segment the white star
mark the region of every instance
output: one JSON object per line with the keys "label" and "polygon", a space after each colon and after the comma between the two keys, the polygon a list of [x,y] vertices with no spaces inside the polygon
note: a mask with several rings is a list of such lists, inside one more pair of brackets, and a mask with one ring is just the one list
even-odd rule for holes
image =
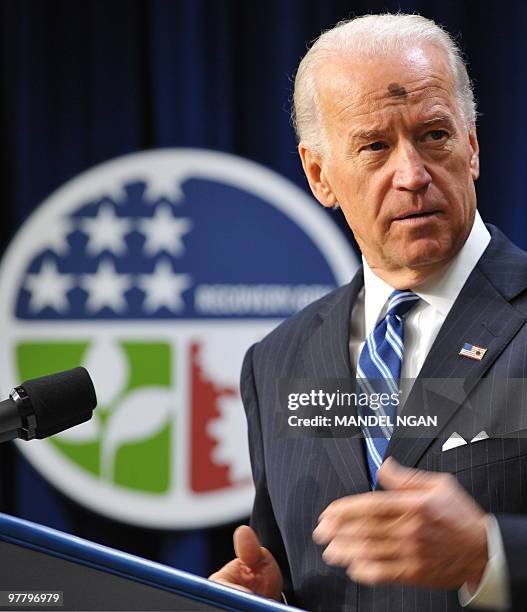
{"label": "white star", "polygon": [[149,201],[154,204],[162,198],[175,202],[184,199],[184,194],[180,185],[180,179],[174,175],[172,165],[173,162],[169,162],[163,173],[162,163],[161,160],[157,166],[157,171],[155,175],[148,178],[144,196]]}
{"label": "white star", "polygon": [[33,312],[37,312],[42,310],[47,306],[53,308],[57,313],[65,312],[68,308],[69,304],[66,293],[75,286],[74,280],[72,275],[59,273],[55,261],[51,259],[46,259],[41,265],[39,273],[35,274],[28,274],[25,287],[31,294],[29,305],[29,309]]}
{"label": "white star", "polygon": [[118,255],[126,254],[127,248],[125,237],[133,228],[132,224],[129,219],[116,216],[113,207],[109,204],[105,204],[99,208],[97,216],[92,218],[85,218],[81,220],[80,225],[81,230],[88,236],[88,241],[86,249],[88,254],[95,256],[106,250]]}
{"label": "white star", "polygon": [[151,218],[142,219],[138,224],[140,230],[144,233],[145,237],[144,251],[148,255],[154,255],[162,251],[164,251],[175,256],[180,255],[184,252],[184,247],[182,239],[184,234],[188,233],[192,228],[192,223],[190,219],[174,217],[170,208],[168,205],[161,205],[156,208],[155,215]]}
{"label": "white star", "polygon": [[139,276],[138,285],[146,294],[143,306],[146,311],[155,312],[164,306],[174,312],[182,310],[185,306],[181,295],[183,291],[189,288],[192,282],[191,276],[187,274],[178,274],[174,273],[171,265],[168,261],[161,261],[156,264],[155,271],[151,274]]}
{"label": "white star", "polygon": [[114,264],[109,260],[101,261],[95,274],[84,274],[80,282],[81,287],[88,293],[88,297],[85,308],[93,313],[98,311],[107,306],[115,312],[121,312],[126,309],[127,303],[123,295],[132,285],[130,276],[126,274],[120,274],[116,272]]}

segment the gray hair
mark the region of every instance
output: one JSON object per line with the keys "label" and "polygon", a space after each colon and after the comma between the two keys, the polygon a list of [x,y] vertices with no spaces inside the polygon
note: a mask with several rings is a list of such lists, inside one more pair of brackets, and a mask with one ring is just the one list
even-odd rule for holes
{"label": "gray hair", "polygon": [[459,108],[467,128],[475,124],[476,118],[476,106],[473,89],[460,49],[451,35],[433,21],[416,14],[398,14],[367,15],[340,22],[333,28],[321,34],[308,51],[300,63],[295,78],[293,101],[292,120],[298,140],[304,142],[313,152],[324,153],[325,136],[318,106],[317,86],[315,77],[318,65],[323,61],[343,53],[359,55],[385,54],[406,48],[417,43],[431,43],[444,51],[452,74]]}

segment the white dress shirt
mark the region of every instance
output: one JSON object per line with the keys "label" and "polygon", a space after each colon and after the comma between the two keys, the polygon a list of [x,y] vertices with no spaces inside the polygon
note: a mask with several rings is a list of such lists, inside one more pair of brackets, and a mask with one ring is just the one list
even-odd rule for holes
{"label": "white dress shirt", "polygon": [[[421,298],[405,317],[404,330],[404,354],[401,373],[402,401],[407,397],[413,380],[417,377],[433,343],[442,325],[465,283],[490,241],[491,237],[477,210],[474,223],[468,238],[462,248],[450,264],[441,272],[415,289],[414,293]],[[363,256],[364,285],[351,312],[351,329],[349,345],[352,368],[356,368],[360,354],[366,339],[386,312],[388,298],[394,289],[375,274]],[[489,561],[477,590],[472,594],[465,584],[458,593],[462,605],[499,609],[506,609],[508,602],[507,569],[501,536],[496,520],[492,517],[489,522],[487,534],[488,540]]]}

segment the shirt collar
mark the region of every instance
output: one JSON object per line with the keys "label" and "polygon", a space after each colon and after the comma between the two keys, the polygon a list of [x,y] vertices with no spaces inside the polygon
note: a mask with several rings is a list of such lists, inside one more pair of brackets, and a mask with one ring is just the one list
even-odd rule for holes
{"label": "shirt collar", "polygon": [[[466,281],[491,240],[491,236],[484,224],[477,210],[470,234],[459,252],[445,269],[415,289],[417,295],[446,318]],[[373,330],[383,311],[389,296],[395,290],[373,272],[363,256],[365,301],[365,325],[366,337]]]}

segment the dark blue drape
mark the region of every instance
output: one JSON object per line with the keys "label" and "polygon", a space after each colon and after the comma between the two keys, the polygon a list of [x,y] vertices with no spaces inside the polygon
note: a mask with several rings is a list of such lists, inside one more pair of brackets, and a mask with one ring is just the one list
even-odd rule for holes
{"label": "dark blue drape", "polygon": [[[340,19],[369,12],[394,11],[419,12],[436,20],[459,38],[475,81],[480,114],[481,178],[478,184],[479,207],[485,221],[495,223],[519,245],[527,249],[527,121],[526,110],[527,4],[523,2],[429,1],[381,2],[330,0],[269,0],[262,2],[215,0],[47,0],[3,0],[0,6],[2,94],[0,104],[3,205],[0,210],[0,249],[4,247],[19,225],[45,197],[70,178],[96,164],[132,151],[167,146],[201,147],[234,153],[260,162],[304,186],[288,114],[293,72],[309,41]],[[1,509],[203,574],[230,556],[229,542],[232,526],[191,533],[148,532],[95,516],[52,490],[8,444],[0,448],[0,505]],[[339,212],[333,218],[349,236]]]}

